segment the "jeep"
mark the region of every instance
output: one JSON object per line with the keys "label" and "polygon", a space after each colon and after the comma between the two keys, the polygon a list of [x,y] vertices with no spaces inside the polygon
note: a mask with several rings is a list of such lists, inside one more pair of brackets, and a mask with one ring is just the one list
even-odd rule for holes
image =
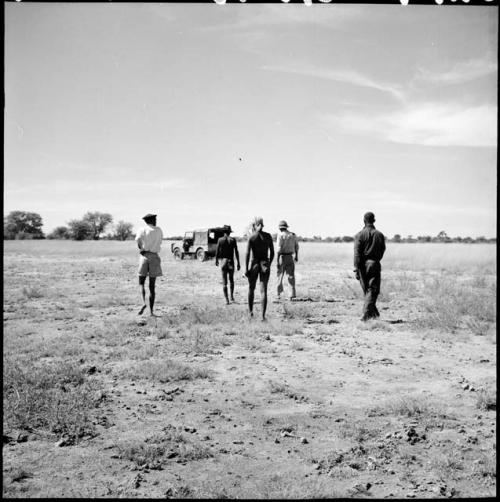
{"label": "jeep", "polygon": [[182,241],[176,241],[171,244],[171,250],[175,258],[175,259],[182,260],[186,255],[197,259],[200,261],[204,261],[211,257],[215,257],[218,239],[224,235],[224,227],[211,227],[213,228],[195,230],[186,232]]}

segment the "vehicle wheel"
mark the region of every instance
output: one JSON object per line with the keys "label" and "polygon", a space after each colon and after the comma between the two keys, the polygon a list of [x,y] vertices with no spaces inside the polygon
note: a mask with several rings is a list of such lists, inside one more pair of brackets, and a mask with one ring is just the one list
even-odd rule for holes
{"label": "vehicle wheel", "polygon": [[175,248],[174,251],[174,258],[177,260],[181,260],[184,258],[184,254],[181,250],[180,248]]}
{"label": "vehicle wheel", "polygon": [[196,258],[201,262],[205,261],[206,257],[205,251],[201,248],[199,248],[196,253]]}

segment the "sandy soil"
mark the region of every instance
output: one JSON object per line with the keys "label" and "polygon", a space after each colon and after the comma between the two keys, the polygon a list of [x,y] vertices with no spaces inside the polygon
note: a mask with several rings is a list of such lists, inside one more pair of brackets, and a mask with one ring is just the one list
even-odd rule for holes
{"label": "sandy soil", "polygon": [[[4,426],[3,465],[3,496],[26,497],[308,498],[317,497],[440,498],[496,495],[496,410],[477,407],[479,393],[496,389],[496,337],[474,335],[465,329],[450,333],[418,328],[418,319],[425,314],[419,297],[406,297],[386,290],[379,303],[381,321],[360,323],[361,297],[359,285],[350,276],[350,258],[332,261],[326,248],[322,256],[311,255],[305,244],[297,270],[298,301],[275,303],[275,276],[271,281],[267,323],[258,320],[260,295],[256,292],[256,319],[248,319],[246,308],[246,281],[239,272],[236,278],[236,303],[225,307],[218,269],[213,262],[173,261],[166,248],[162,255],[165,277],[158,281],[157,317],[137,316],[139,301],[135,275],[136,257],[128,243],[94,243],[96,248],[60,247],[53,241],[40,250],[32,242],[4,249],[4,355],[31,353],[38,362],[76,360],[100,390],[92,417],[95,433],[82,438],[64,438],[41,430],[23,431]],[[160,362],[206,371],[197,378],[162,377],[147,371]],[[129,453],[149,445],[159,447],[147,460]],[[39,297],[30,297],[27,285],[39,290]],[[384,266],[383,280],[397,273]]]}

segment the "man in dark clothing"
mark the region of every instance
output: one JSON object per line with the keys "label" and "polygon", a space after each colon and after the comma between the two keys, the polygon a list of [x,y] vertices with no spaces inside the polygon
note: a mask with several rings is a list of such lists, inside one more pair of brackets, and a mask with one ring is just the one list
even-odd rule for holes
{"label": "man in dark clothing", "polygon": [[354,245],[354,270],[356,277],[360,282],[364,295],[364,308],[361,320],[365,321],[371,319],[379,317],[380,315],[376,306],[376,301],[380,291],[381,273],[381,267],[380,262],[384,254],[386,248],[384,235],[374,227],[375,217],[372,212],[367,212],[364,216],[364,228],[355,236]]}
{"label": "man in dark clothing", "polygon": [[[272,238],[270,234],[262,230],[264,225],[262,217],[256,217],[252,224],[253,233],[248,240],[245,263],[245,275],[248,279],[249,283],[248,302],[250,316],[253,316],[254,291],[256,286],[257,278],[260,279],[262,314],[262,320],[265,320],[265,316],[267,307],[267,288],[270,275],[270,267],[274,257],[274,247]],[[250,264],[250,254],[253,256]]]}
{"label": "man in dark clothing", "polygon": [[228,291],[227,285],[229,276],[231,302],[234,302],[234,255],[236,258],[238,272],[240,269],[239,255],[236,240],[229,235],[232,231],[230,226],[224,224],[224,236],[218,239],[215,258],[215,265],[219,266],[219,259],[221,259],[221,268],[223,284],[223,292],[226,300],[226,304],[229,304]]}

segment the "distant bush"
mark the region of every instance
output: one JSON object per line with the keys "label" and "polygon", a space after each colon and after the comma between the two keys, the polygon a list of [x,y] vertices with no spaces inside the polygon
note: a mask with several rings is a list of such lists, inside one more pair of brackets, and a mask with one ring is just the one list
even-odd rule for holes
{"label": "distant bush", "polygon": [[68,222],[70,235],[73,240],[81,241],[82,240],[91,239],[92,235],[92,229],[90,225],[86,222],[82,220],[72,220]]}
{"label": "distant bush", "polygon": [[57,226],[51,233],[47,235],[47,239],[70,239],[71,237],[71,233],[69,228],[65,226]]}
{"label": "distant bush", "polygon": [[114,233],[111,235],[111,239],[119,240],[124,241],[133,238],[133,224],[123,221],[119,221],[116,225]]}

